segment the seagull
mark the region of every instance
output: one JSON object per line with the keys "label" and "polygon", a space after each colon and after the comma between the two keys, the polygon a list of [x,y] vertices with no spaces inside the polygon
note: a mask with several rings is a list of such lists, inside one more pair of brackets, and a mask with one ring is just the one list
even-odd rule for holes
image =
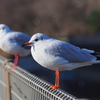
{"label": "seagull", "polygon": [[84,66],[91,65],[96,63],[100,63],[100,59],[99,61],[97,58],[100,54],[99,52],[95,53],[93,50],[83,49],[82,49],[67,42],[62,41],[52,38],[49,37],[44,34],[40,33],[37,33],[33,35],[29,41],[29,42],[24,43],[22,46],[22,47],[27,46],[31,46],[31,52],[32,56],[36,62],[37,62],[44,67],[55,71],[56,78],[55,79],[55,84],[54,86],[50,86],[51,89],[54,90],[60,87],[60,71],[71,70]]}
{"label": "seagull", "polygon": [[27,46],[29,47],[22,47],[22,44],[29,41],[31,37],[26,34],[24,34],[24,33],[11,30],[8,26],[4,24],[0,24],[0,49],[1,49],[6,52],[10,54],[15,55],[14,60],[14,65],[9,69],[11,70],[15,69],[18,65],[18,62],[19,56],[25,56],[29,55],[31,51],[31,47]]}

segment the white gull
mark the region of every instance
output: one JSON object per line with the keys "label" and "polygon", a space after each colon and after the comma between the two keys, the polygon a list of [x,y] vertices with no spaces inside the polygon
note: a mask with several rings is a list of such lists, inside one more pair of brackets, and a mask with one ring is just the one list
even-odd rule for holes
{"label": "white gull", "polygon": [[0,24],[0,48],[4,51],[10,54],[15,55],[14,61],[14,65],[10,68],[11,70],[16,68],[18,64],[19,55],[20,56],[26,56],[30,54],[30,49],[31,48],[27,47],[26,48],[21,46],[22,44],[29,41],[30,40],[30,36],[28,36],[28,35],[21,32],[14,31],[10,29],[7,25],[3,24]]}
{"label": "white gull", "polygon": [[67,42],[62,41],[52,38],[49,37],[44,34],[40,33],[36,33],[38,34],[34,34],[32,37],[29,41],[29,42],[24,43],[22,46],[26,46],[30,45],[31,47],[31,53],[35,61],[37,62],[44,67],[49,69],[57,71],[56,72],[56,78],[55,85],[50,87],[51,88],[54,90],[55,89],[60,87],[60,71],[69,70],[70,70],[84,66],[91,65],[96,63],[100,63],[100,61],[99,59],[98,61],[96,56],[100,53],[96,53],[92,50],[84,49],[82,49]]}

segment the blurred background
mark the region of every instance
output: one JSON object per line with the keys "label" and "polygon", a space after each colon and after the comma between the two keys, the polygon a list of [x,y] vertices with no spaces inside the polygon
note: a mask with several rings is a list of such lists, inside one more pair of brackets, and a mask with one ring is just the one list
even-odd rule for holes
{"label": "blurred background", "polygon": [[[91,49],[96,51],[100,51],[100,0],[1,0],[0,3],[0,23],[2,23],[8,25],[12,30],[19,31],[23,32],[31,36],[37,32],[41,32],[51,37],[65,41],[69,42],[73,44],[82,48],[84,48]],[[65,71],[61,72],[61,89],[62,89],[79,98],[88,98],[92,100],[100,100],[100,64],[95,64],[97,65],[83,67],[70,71]],[[55,76],[55,72],[40,66],[32,59],[31,55],[26,57],[20,58],[19,62],[19,66],[33,74],[34,74],[51,83],[54,84]],[[0,54],[9,58],[13,56],[1,51],[0,50]]]}

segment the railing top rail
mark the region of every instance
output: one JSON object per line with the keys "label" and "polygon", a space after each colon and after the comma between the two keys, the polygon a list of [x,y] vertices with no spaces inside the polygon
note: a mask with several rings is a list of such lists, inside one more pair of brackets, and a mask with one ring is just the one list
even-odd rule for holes
{"label": "railing top rail", "polygon": [[[11,71],[9,69],[11,65],[12,67],[12,63],[8,63],[5,67],[6,70],[12,75],[17,78],[21,81],[28,85],[28,86],[32,88],[36,91],[40,93],[44,96],[51,100],[53,99],[54,100],[74,100],[77,98],[72,95],[60,89],[57,89],[53,91],[49,88],[48,88],[51,84],[47,82],[33,74],[31,74],[24,70],[19,67],[18,66],[15,70]],[[0,57],[0,63],[4,63],[4,59],[5,60],[7,59],[1,56]]]}

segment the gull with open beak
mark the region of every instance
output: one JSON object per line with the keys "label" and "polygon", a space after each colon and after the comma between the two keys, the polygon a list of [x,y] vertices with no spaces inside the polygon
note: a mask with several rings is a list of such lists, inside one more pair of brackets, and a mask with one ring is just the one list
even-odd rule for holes
{"label": "gull with open beak", "polygon": [[60,71],[69,70],[73,70],[73,69],[85,66],[90,65],[97,63],[100,63],[100,61],[99,59],[98,61],[96,56],[100,55],[98,54],[100,53],[96,53],[92,50],[84,49],[82,49],[67,42],[62,41],[52,38],[49,37],[44,34],[40,33],[36,33],[38,34],[34,34],[30,40],[29,41],[29,42],[23,44],[22,47],[25,46],[26,46],[30,45],[31,47],[31,53],[35,61],[37,62],[44,67],[52,70],[56,71],[55,85],[54,86],[50,86],[51,89],[52,87],[52,91],[53,90],[60,87]]}

